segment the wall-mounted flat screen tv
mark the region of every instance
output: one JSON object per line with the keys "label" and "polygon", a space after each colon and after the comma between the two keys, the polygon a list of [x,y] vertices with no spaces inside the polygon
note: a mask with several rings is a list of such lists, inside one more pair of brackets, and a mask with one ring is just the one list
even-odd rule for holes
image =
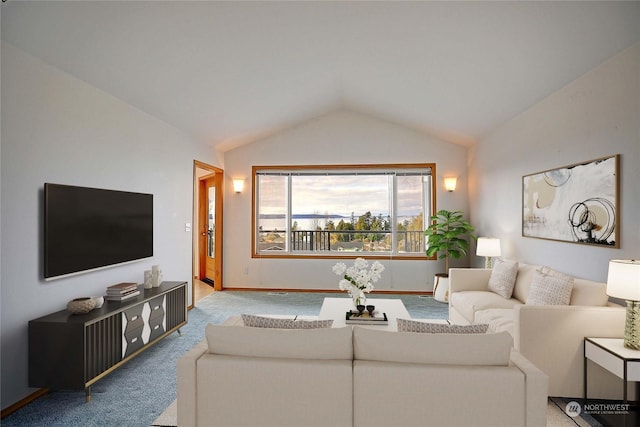
{"label": "wall-mounted flat screen tv", "polygon": [[45,183],[44,192],[44,279],[48,280],[151,257],[153,256],[153,195],[140,193]]}

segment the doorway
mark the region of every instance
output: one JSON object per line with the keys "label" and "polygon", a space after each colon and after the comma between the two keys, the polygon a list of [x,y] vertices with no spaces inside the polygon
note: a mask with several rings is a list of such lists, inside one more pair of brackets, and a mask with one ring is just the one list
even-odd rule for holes
{"label": "doorway", "polygon": [[196,295],[207,296],[206,286],[210,287],[211,292],[215,290],[222,290],[222,262],[223,228],[222,224],[223,202],[223,170],[199,161],[194,161],[194,249],[193,254],[194,288],[192,294],[192,306],[196,300]]}

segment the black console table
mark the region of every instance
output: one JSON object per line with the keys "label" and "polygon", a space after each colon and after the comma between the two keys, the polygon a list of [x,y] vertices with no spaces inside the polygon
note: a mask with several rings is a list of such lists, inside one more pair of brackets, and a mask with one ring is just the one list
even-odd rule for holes
{"label": "black console table", "polygon": [[29,321],[29,360],[28,385],[32,387],[85,390],[87,403],[91,398],[91,385],[128,361],[161,339],[175,331],[187,323],[187,282],[162,282],[158,288],[146,289],[139,285],[140,295],[123,302],[106,301],[102,307],[85,314],[75,315],[63,310]]}

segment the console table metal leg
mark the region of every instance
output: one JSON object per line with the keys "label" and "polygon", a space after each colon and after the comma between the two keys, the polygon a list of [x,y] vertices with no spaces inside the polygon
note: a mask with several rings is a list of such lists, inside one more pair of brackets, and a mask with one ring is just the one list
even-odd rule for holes
{"label": "console table metal leg", "polygon": [[182,337],[182,333],[180,328],[178,328],[177,331],[180,337],[181,335]]}
{"label": "console table metal leg", "polygon": [[85,388],[85,399],[86,403],[89,403],[91,400],[91,388],[90,386]]}
{"label": "console table metal leg", "polygon": [[588,366],[588,360],[585,352],[584,359],[583,377],[584,399],[584,404],[588,403],[587,402],[587,397],[588,381],[587,377],[588,373],[588,369],[587,364]]}
{"label": "console table metal leg", "polygon": [[625,360],[623,368],[623,403],[626,404],[628,403],[627,386],[627,379],[628,381],[627,372],[627,363]]}

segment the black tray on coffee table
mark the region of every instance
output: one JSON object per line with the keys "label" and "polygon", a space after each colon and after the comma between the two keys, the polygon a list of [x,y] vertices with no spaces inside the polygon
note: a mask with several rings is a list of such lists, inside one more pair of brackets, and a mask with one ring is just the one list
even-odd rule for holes
{"label": "black tray on coffee table", "polygon": [[369,314],[369,312],[365,311],[361,313],[357,311],[346,311],[345,324],[376,325],[388,325],[388,319],[386,313],[381,313],[373,312],[373,316]]}

